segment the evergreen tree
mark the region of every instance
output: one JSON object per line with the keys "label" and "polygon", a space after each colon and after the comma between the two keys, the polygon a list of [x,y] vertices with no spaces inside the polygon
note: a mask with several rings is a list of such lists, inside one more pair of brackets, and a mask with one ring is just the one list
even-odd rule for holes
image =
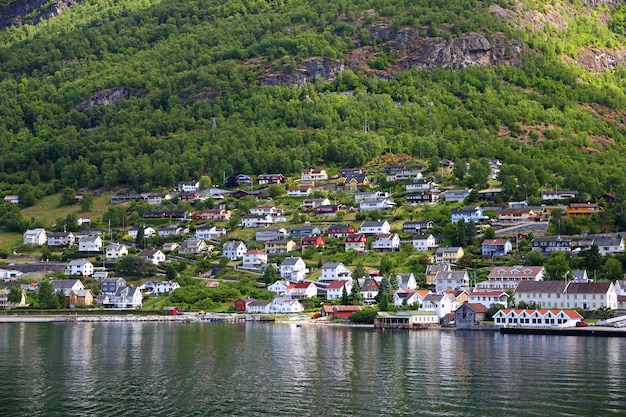
{"label": "evergreen tree", "polygon": [[383,276],[379,286],[379,291],[376,297],[376,300],[379,305],[383,297],[385,294],[389,295],[391,290],[391,286],[389,280],[386,276]]}
{"label": "evergreen tree", "polygon": [[63,309],[67,307],[67,299],[63,291],[58,291],[55,295],[57,299],[57,303],[58,307],[57,308]]}
{"label": "evergreen tree", "polygon": [[344,285],[342,289],[342,293],[340,303],[342,305],[346,305],[350,304],[349,296],[346,287],[346,285]]}
{"label": "evergreen tree", "polygon": [[388,293],[383,293],[378,302],[379,311],[388,311],[389,309],[389,304],[391,297],[389,293],[387,292]]}
{"label": "evergreen tree", "polygon": [[357,279],[353,279],[353,285],[351,291],[350,298],[351,304],[356,305],[358,305],[361,299],[360,292],[359,284]]}
{"label": "evergreen tree", "polygon": [[139,224],[135,241],[136,246],[141,249],[144,249],[145,243],[144,239],[145,237],[144,225],[143,224]]}
{"label": "evergreen tree", "polygon": [[41,281],[38,294],[38,299],[40,308],[47,309],[57,309],[59,306],[58,298],[55,296],[54,291],[52,284],[48,281]]}

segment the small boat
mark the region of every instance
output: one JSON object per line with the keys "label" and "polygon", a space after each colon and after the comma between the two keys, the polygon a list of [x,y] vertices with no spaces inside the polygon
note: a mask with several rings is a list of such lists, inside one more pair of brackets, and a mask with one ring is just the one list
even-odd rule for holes
{"label": "small boat", "polygon": [[302,327],[302,324],[297,324],[296,327]]}

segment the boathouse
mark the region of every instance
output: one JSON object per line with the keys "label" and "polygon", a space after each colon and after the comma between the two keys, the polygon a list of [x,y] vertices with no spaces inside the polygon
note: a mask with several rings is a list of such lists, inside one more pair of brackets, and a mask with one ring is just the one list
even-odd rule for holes
{"label": "boathouse", "polygon": [[400,311],[396,312],[378,312],[373,323],[375,328],[392,329],[424,329],[434,327],[439,327],[439,323],[440,321],[438,315],[432,311]]}

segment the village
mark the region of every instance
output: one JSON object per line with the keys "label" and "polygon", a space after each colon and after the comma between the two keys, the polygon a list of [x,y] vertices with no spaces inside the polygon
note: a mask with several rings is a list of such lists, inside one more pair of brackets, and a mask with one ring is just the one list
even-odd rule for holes
{"label": "village", "polygon": [[[29,294],[39,292],[46,277],[61,307],[142,311],[149,300],[167,297],[181,288],[180,271],[189,271],[211,291],[226,281],[246,277],[259,284],[261,297],[243,296],[231,301],[226,311],[263,315],[295,315],[308,312],[324,320],[349,319],[356,311],[376,311],[375,327],[425,328],[439,325],[478,329],[486,319],[497,326],[519,325],[572,327],[585,325],[583,315],[607,318],[626,309],[626,283],[620,269],[597,280],[596,271],[570,268],[566,260],[576,257],[587,260],[589,252],[604,259],[624,254],[624,241],[618,233],[582,233],[564,236],[560,230],[568,221],[601,222],[602,206],[615,197],[590,198],[575,191],[544,190],[526,201],[509,201],[497,183],[500,161],[491,160],[488,187],[480,190],[454,187],[454,162],[444,160],[431,176],[423,166],[387,165],[377,170],[343,169],[331,176],[323,169],[307,169],[294,179],[281,174],[235,175],[224,179],[224,188],[201,189],[199,181],[182,181],[172,192],[111,194],[108,206],[134,213],[135,221],[128,227],[112,227],[101,219],[80,218],[78,231],[58,231],[36,228],[24,231],[22,245],[43,256],[39,262],[3,263],[0,278],[7,288],[0,290],[0,309],[27,309]],[[124,273],[136,259],[135,268],[147,268],[147,276],[139,280],[134,272]],[[4,204],[17,204],[17,196],[4,196]],[[65,262],[50,260],[69,252],[72,256]]]}

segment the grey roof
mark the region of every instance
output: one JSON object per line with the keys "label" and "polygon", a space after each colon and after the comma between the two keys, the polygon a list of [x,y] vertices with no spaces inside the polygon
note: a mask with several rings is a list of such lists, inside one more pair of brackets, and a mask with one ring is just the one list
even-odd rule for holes
{"label": "grey roof", "polygon": [[68,266],[83,266],[92,263],[85,259],[76,259],[71,261],[68,264]]}
{"label": "grey roof", "polygon": [[378,227],[382,226],[385,222],[386,221],[364,221],[361,225],[361,227]]}
{"label": "grey roof", "polygon": [[344,265],[340,262],[327,262],[329,263],[325,263],[322,267],[322,269],[335,269],[340,266],[338,265]]}
{"label": "grey roof", "polygon": [[437,255],[445,253],[455,253],[457,252],[462,248],[458,247],[439,247],[436,252]]}
{"label": "grey roof", "polygon": [[424,302],[429,302],[436,303],[440,301],[444,296],[444,294],[431,294],[433,293],[426,295],[426,297],[424,297]]}
{"label": "grey roof", "polygon": [[622,240],[621,238],[616,238],[607,237],[603,238],[595,238],[592,243],[598,246],[618,246],[621,244]]}
{"label": "grey roof", "polygon": [[82,285],[82,281],[75,279],[63,279],[59,280],[51,280],[50,282],[53,287],[55,290],[64,289],[70,289],[75,285],[77,281]]}
{"label": "grey roof", "polygon": [[271,301],[253,301],[249,303],[248,306],[255,307],[263,307],[268,305],[271,304]]}
{"label": "grey roof", "polygon": [[296,263],[302,258],[298,257],[286,257],[281,264],[286,266],[289,265],[296,265]]}
{"label": "grey roof", "polygon": [[568,283],[564,281],[542,281],[526,280],[520,282],[517,287],[515,291],[517,293],[540,293],[544,292],[555,293],[563,293],[567,287]]}

